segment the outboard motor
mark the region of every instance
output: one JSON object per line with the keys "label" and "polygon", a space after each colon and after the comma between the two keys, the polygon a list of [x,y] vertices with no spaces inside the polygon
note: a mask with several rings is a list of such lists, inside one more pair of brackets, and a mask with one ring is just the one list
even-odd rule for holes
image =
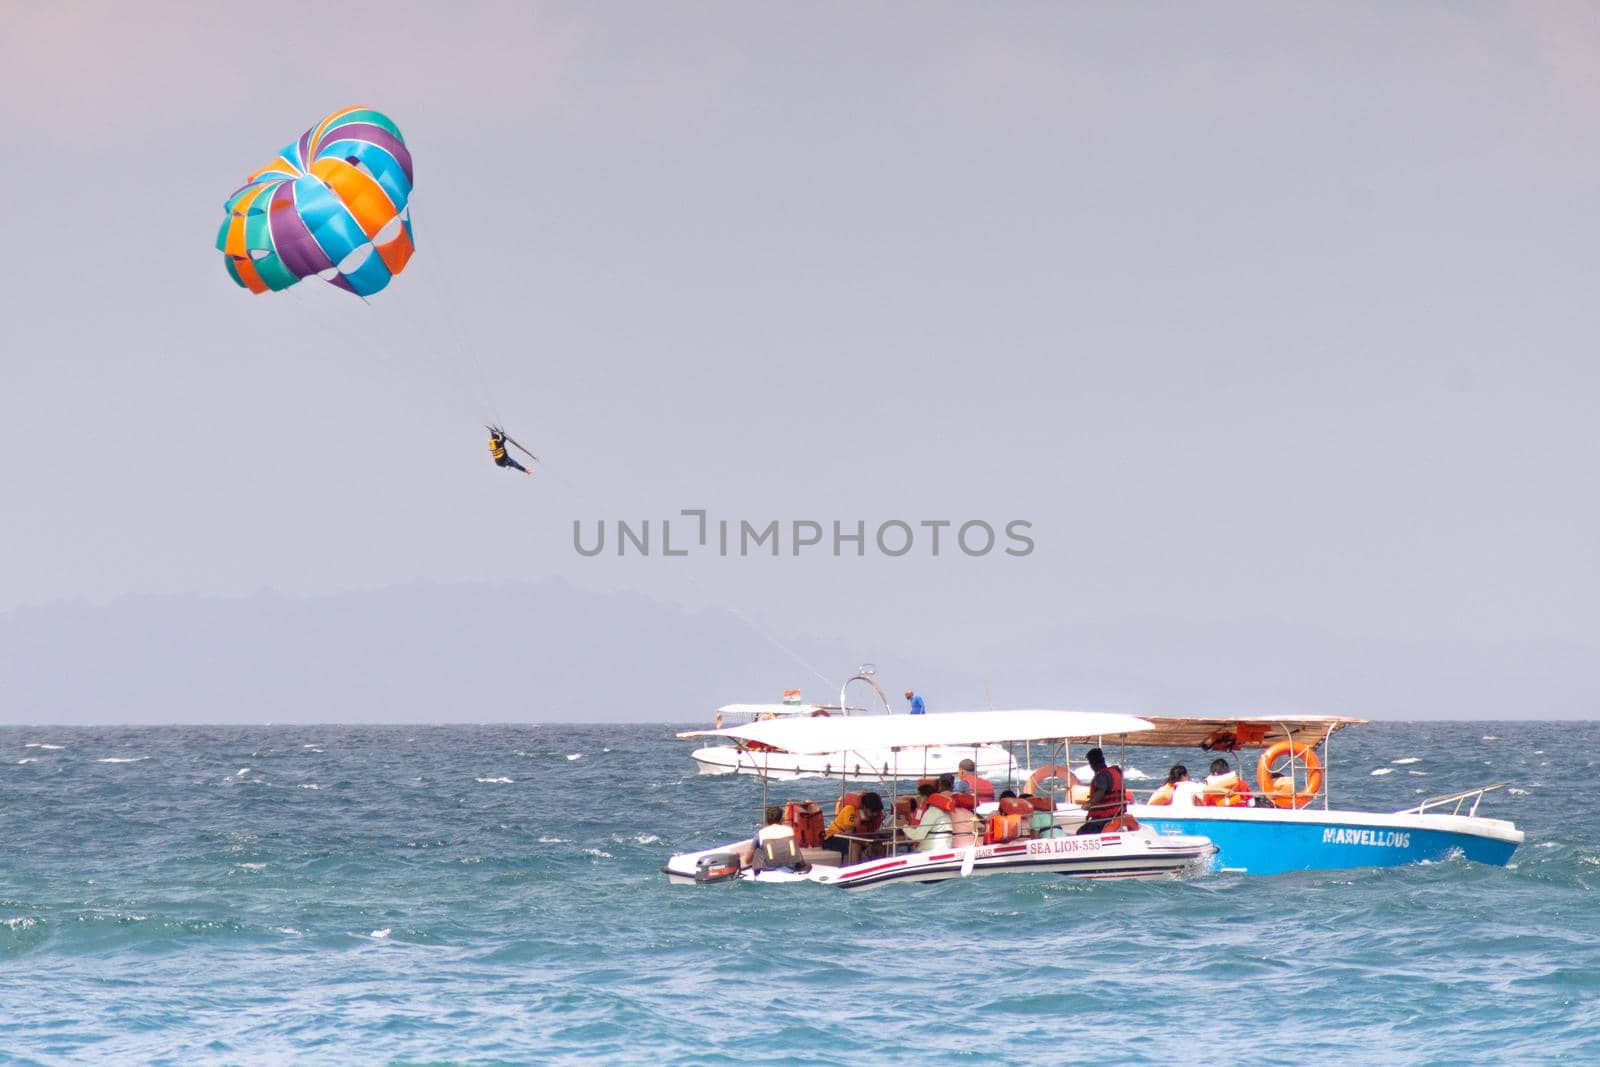
{"label": "outboard motor", "polygon": [[700,857],[696,865],[695,882],[706,884],[736,879],[740,870],[740,862],[737,853],[725,852]]}

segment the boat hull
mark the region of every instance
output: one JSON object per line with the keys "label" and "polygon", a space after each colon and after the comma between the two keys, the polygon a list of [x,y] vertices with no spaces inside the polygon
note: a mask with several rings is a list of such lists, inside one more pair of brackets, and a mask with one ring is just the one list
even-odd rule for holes
{"label": "boat hull", "polygon": [[[999,844],[907,853],[842,867],[814,866],[803,875],[786,871],[742,872],[738,880],[771,883],[815,882],[855,892],[899,882],[932,882],[1000,874],[1031,873],[1102,879],[1168,876],[1209,868],[1215,848],[1206,838],[1136,832],[1108,834],[1038,838]],[[674,883],[693,883],[699,857],[732,851],[737,845],[673,856],[663,870]]]}
{"label": "boat hull", "polygon": [[1391,867],[1463,857],[1480,863],[1505,866],[1525,836],[1507,821],[1465,816],[1405,813],[1390,814],[1316,809],[1195,808],[1137,805],[1130,810],[1141,823],[1162,834],[1202,835],[1211,839],[1218,848],[1215,865],[1219,870],[1257,875],[1272,875],[1304,870],[1339,870],[1366,867]]}

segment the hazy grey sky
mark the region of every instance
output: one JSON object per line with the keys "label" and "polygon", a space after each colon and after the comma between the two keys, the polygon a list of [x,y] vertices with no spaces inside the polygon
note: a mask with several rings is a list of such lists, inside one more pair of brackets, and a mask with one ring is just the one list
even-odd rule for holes
{"label": "hazy grey sky", "polygon": [[[1283,706],[1359,714],[1596,714],[1600,512],[1595,410],[1600,329],[1600,7],[1582,3],[288,5],[0,4],[0,322],[0,610],[137,593],[314,595],[411,583],[564,581],[686,604],[731,603],[785,635],[938,666],[1001,702]],[[212,244],[226,194],[322,114],[355,101],[377,105],[398,120],[416,158],[416,261],[370,308],[337,292],[254,297],[230,283]],[[1027,558],[582,559],[570,545],[573,518],[662,518],[690,506],[732,519],[1029,519],[1038,548]],[[484,452],[475,371],[458,354],[452,311],[507,424],[568,483],[495,471]],[[1148,686],[1099,671],[1148,657]],[[1006,688],[1024,668],[1057,692]],[[595,648],[596,662],[626,665],[627,647]]]}

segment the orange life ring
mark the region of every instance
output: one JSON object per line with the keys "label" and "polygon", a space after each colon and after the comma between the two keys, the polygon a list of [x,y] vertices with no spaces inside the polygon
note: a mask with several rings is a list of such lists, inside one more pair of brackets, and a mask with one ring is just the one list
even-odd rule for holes
{"label": "orange life ring", "polygon": [[[1281,741],[1264,750],[1257,763],[1257,782],[1263,792],[1280,808],[1301,808],[1309,805],[1320,792],[1323,780],[1322,765],[1310,743]],[[1302,762],[1306,769],[1305,790],[1295,792],[1292,774],[1275,780],[1270,772],[1273,764],[1285,755],[1292,755],[1292,759]]]}
{"label": "orange life ring", "polygon": [[1036,770],[1028,779],[1024,791],[1031,794],[1036,793],[1040,784],[1049,779],[1055,778],[1071,784],[1077,784],[1069,767],[1061,765],[1047,765]]}

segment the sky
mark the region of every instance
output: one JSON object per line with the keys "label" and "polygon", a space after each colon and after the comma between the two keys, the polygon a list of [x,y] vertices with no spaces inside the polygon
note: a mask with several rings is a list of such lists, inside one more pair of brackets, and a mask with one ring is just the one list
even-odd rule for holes
{"label": "sky", "polygon": [[[88,615],[148,596],[250,602],[264,593],[331,605],[359,595],[399,611],[383,591],[418,586],[570,588],[615,612],[634,602],[722,612],[770,637],[772,691],[877,660],[894,688],[937,670],[945,702],[1338,713],[1377,717],[1590,718],[1600,711],[1600,464],[1594,418],[1599,373],[1600,10],[1586,3],[1430,4],[284,4],[280,5],[8,3],[0,6],[0,495],[0,611],[26,631],[63,604]],[[248,174],[333,108],[360,101],[396,118],[416,159],[416,259],[370,305],[321,285],[257,297],[232,285],[213,244],[224,200]],[[791,555],[580,555],[572,525],[665,519],[701,507],[713,521],[949,522],[1029,523],[1030,554]],[[546,463],[532,480],[493,468],[483,444],[484,421],[501,420]],[[708,696],[752,701],[746,664],[719,676],[717,644],[699,649]],[[626,669],[632,650],[621,636],[570,650],[572,671]]]}

